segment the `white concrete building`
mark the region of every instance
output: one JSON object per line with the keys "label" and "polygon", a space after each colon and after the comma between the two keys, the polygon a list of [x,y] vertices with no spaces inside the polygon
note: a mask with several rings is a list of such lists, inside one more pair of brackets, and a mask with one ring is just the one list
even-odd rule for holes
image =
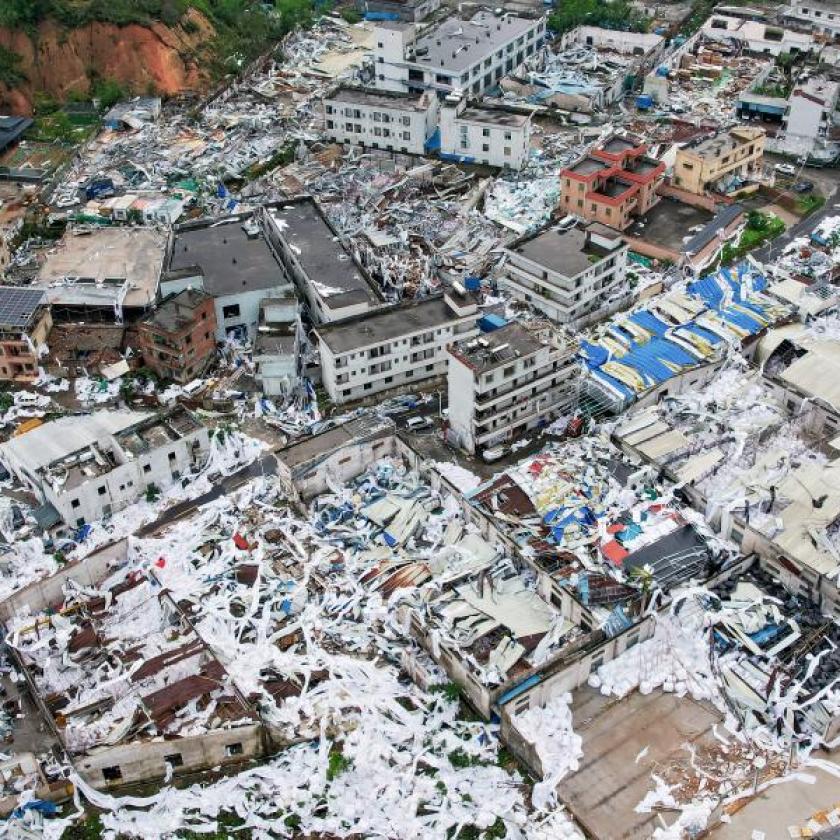
{"label": "white concrete building", "polygon": [[313,323],[322,324],[368,313],[383,307],[383,299],[365,270],[345,247],[314,199],[308,195],[265,208],[264,220],[266,233],[269,243],[305,302]]}
{"label": "white concrete building", "polygon": [[437,97],[432,93],[401,93],[346,86],[341,86],[323,99],[326,136],[336,142],[421,155],[425,153],[427,139],[433,135],[437,126],[439,105]]}
{"label": "white concrete building", "polygon": [[731,39],[740,43],[742,48],[752,53],[777,56],[783,53],[808,53],[815,49],[815,42],[811,34],[796,31],[764,22],[744,19],[721,14],[712,14],[704,24],[701,31],[705,37],[723,41]]}
{"label": "white concrete building", "polygon": [[531,118],[523,115],[468,106],[465,98],[453,94],[448,96],[440,112],[440,153],[442,157],[506,168],[519,169],[527,160],[530,149]]}
{"label": "white concrete building", "polygon": [[821,34],[833,39],[840,38],[840,0],[792,0],[791,4],[784,12],[784,17],[799,25],[808,26],[813,32]]}
{"label": "white concrete building", "polygon": [[407,386],[413,387],[424,380],[446,375],[448,362],[447,347],[451,342],[472,338],[477,334],[478,307],[472,298],[453,291],[443,296],[391,307],[369,315],[316,329],[320,351],[322,384],[333,402],[339,404],[368,397],[379,392]]}
{"label": "white concrete building", "polygon": [[39,522],[56,524],[60,521],[73,528],[107,517],[138,500],[152,485],[161,490],[188,476],[203,464],[209,448],[208,430],[182,407],[168,413],[156,414],[145,412],[101,410],[92,415],[61,417],[0,445],[0,463],[44,504],[38,515]]}
{"label": "white concrete building", "polygon": [[170,242],[160,287],[164,296],[190,288],[199,288],[214,297],[217,323],[216,335],[217,341],[225,341],[230,334],[242,339],[253,339],[256,335],[261,303],[266,298],[281,297],[294,290],[283,268],[277,260],[257,219],[252,215],[240,215],[212,222],[205,220],[176,227]]}
{"label": "white concrete building", "polygon": [[815,162],[829,164],[840,155],[840,120],[835,116],[840,96],[840,83],[820,77],[813,77],[796,85],[789,98],[782,122],[783,132],[768,142],[768,148],[778,152],[799,156],[808,156]]}
{"label": "white concrete building", "polygon": [[295,296],[284,298],[274,298],[264,300],[261,307],[261,315],[252,355],[255,368],[255,377],[265,395],[273,397],[280,396],[289,396],[299,381],[299,373],[301,326],[299,316],[299,305]]}
{"label": "white concrete building", "polygon": [[515,438],[569,410],[576,403],[579,371],[576,359],[577,344],[557,334],[548,324],[532,325],[512,323],[489,334],[452,345],[449,350],[448,380],[450,440],[471,453]]}
{"label": "white concrete building", "polygon": [[542,45],[545,33],[545,18],[529,19],[480,11],[468,21],[451,18],[418,37],[414,24],[391,22],[381,23],[375,27],[374,66],[376,88],[400,92],[431,89],[447,93],[457,89],[477,95],[498,83],[503,76],[513,72]]}
{"label": "white concrete building", "polygon": [[567,229],[549,229],[511,245],[500,270],[499,284],[515,298],[531,305],[559,324],[578,329],[606,317],[628,302],[629,290],[625,281],[628,247],[618,232],[599,223],[585,225],[578,223]]}

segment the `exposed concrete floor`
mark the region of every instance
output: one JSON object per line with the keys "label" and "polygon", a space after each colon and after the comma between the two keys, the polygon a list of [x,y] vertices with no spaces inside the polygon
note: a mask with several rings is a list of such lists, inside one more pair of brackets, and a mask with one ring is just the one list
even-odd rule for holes
{"label": "exposed concrete floor", "polygon": [[[583,739],[583,758],[579,771],[560,782],[558,790],[559,796],[590,835],[601,840],[626,840],[648,838],[661,823],[657,813],[641,814],[635,812],[636,806],[653,787],[651,773],[673,761],[687,761],[689,755],[681,746],[687,742],[712,744],[715,740],[710,728],[722,718],[715,709],[690,699],[660,692],[643,695],[636,691],[624,699],[606,698],[592,688],[584,687],[574,692],[572,709],[575,730]],[[637,761],[637,757],[646,747],[648,752]]]}
{"label": "exposed concrete floor", "polygon": [[662,198],[641,220],[636,222],[627,230],[628,234],[638,237],[658,246],[681,252],[684,239],[693,235],[689,230],[695,226],[707,224],[714,218],[714,214],[704,209],[685,204],[669,198]]}
{"label": "exposed concrete floor", "polygon": [[[766,840],[790,840],[788,828],[792,826],[804,827],[815,813],[822,810],[830,810],[840,804],[840,778],[817,768],[805,766],[800,772],[816,779],[813,784],[795,778],[768,788],[731,816],[728,824],[722,823],[711,829],[703,836],[712,840],[742,840],[750,837],[754,831],[763,832]],[[820,757],[837,762],[838,756],[825,755]]]}
{"label": "exposed concrete floor", "polygon": [[13,682],[7,674],[3,674],[0,678],[0,683],[6,691],[4,701],[18,700],[20,704],[20,713],[22,717],[15,717],[11,744],[5,745],[3,751],[17,753],[30,752],[37,755],[51,749],[57,742],[48,726],[42,718],[28,691],[22,690],[26,684]]}

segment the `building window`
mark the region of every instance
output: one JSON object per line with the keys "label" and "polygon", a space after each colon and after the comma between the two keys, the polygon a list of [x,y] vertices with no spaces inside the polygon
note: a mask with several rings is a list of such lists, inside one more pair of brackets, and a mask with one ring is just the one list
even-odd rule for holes
{"label": "building window", "polygon": [[143,467],[143,472],[147,474],[151,472],[151,465],[146,463]]}
{"label": "building window", "polygon": [[482,151],[485,152],[489,152],[489,145],[487,144],[482,144]]}
{"label": "building window", "polygon": [[482,130],[482,136],[485,137],[489,137],[490,135],[490,130],[486,128]]}
{"label": "building window", "polygon": [[106,491],[106,487],[104,485],[97,488],[97,491],[100,496],[105,495]]}
{"label": "building window", "polygon": [[122,773],[119,766],[111,766],[109,767],[103,767],[102,772],[103,778],[107,781],[115,781],[122,778]]}
{"label": "building window", "polygon": [[241,742],[237,742],[226,745],[225,750],[227,756],[231,756],[242,755],[244,751],[243,746]]}
{"label": "building window", "polygon": [[509,147],[504,147],[504,156],[509,157],[511,154],[511,148]]}
{"label": "building window", "polygon": [[174,753],[164,756],[164,761],[169,764],[174,768],[183,767],[183,758],[181,753]]}
{"label": "building window", "polygon": [[73,499],[71,502],[71,506],[74,510],[75,509],[79,507],[80,503],[79,499]]}
{"label": "building window", "polygon": [[224,306],[222,312],[224,319],[235,318],[240,316],[240,308],[239,304],[229,304],[231,305]]}

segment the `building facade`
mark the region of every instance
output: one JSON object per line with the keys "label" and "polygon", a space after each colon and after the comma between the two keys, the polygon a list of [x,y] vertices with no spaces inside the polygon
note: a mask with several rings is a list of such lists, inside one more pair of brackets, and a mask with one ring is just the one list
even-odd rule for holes
{"label": "building facade", "polygon": [[454,291],[443,296],[391,307],[365,317],[316,329],[320,350],[322,383],[332,402],[339,404],[366,398],[380,392],[407,386],[413,387],[424,380],[446,375],[448,362],[447,347],[451,342],[471,338],[477,334],[478,306],[471,298]]}
{"label": "building facade", "polygon": [[673,185],[696,195],[703,195],[707,192],[722,189],[726,182],[734,177],[745,180],[755,176],[761,172],[766,134],[764,129],[745,126],[737,126],[727,131],[678,150],[674,166]]}
{"label": "building facade", "polygon": [[580,328],[605,317],[627,302],[629,291],[625,281],[628,247],[616,231],[596,223],[585,225],[577,224],[567,229],[550,229],[512,244],[506,251],[499,282],[515,299],[528,303],[557,323],[572,328]]}
{"label": "building facade", "polygon": [[593,150],[570,167],[565,168],[560,172],[561,188],[561,206],[567,214],[572,214],[589,221],[596,221],[619,230],[625,230],[634,219],[647,213],[659,199],[657,189],[664,179],[665,164],[647,156],[647,146],[635,137],[614,136]]}
{"label": "building facade", "polygon": [[254,343],[253,358],[255,369],[255,377],[261,386],[264,394],[268,396],[289,396],[299,381],[301,326],[299,316],[299,305],[296,297],[289,296],[284,298],[274,298],[263,301],[258,332]]}
{"label": "building facade", "polygon": [[417,93],[401,93],[389,91],[381,91],[343,85],[323,98],[326,135],[335,142],[420,155],[425,153],[427,140],[432,136],[437,126],[438,112],[438,98],[429,92]]}
{"label": "building facade", "polygon": [[217,327],[214,300],[211,296],[198,289],[186,289],[165,299],[153,314],[138,326],[139,347],[145,365],[154,371],[160,378],[184,384],[201,375],[207,368],[215,356]]}
{"label": "building facade", "polygon": [[502,77],[513,72],[542,45],[545,34],[545,18],[531,19],[480,11],[469,20],[450,18],[419,38],[413,24],[386,21],[375,28],[374,64],[375,86],[380,89],[404,92],[430,89],[445,93],[460,91],[478,95],[499,82]]}
{"label": "building facade", "polygon": [[0,287],[0,381],[31,382],[38,378],[39,347],[45,345],[52,325],[50,309],[45,300],[45,292],[40,289],[9,287]]}
{"label": "building facade", "polygon": [[520,169],[527,160],[530,148],[530,118],[523,115],[475,107],[468,107],[464,97],[453,94],[448,96],[440,112],[440,153],[442,158],[452,158],[504,168]]}
{"label": "building facade", "polygon": [[784,10],[785,17],[797,25],[808,27],[814,32],[831,39],[840,39],[840,0],[798,0],[792,0],[789,7]]}
{"label": "building facade", "polygon": [[565,412],[575,403],[578,383],[577,347],[575,343],[559,335],[547,325],[536,326],[512,323],[487,335],[452,345],[449,350],[448,384],[450,440],[470,453],[513,439]]}

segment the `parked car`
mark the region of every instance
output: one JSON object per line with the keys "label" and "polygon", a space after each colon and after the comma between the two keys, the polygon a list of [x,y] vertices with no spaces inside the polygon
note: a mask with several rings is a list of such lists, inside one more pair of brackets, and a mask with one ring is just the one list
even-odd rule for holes
{"label": "parked car", "polygon": [[798,193],[807,193],[813,190],[815,185],[812,181],[805,180],[797,182],[793,185],[792,190]]}
{"label": "parked car", "polygon": [[427,417],[411,417],[406,423],[406,428],[411,431],[415,431],[424,430],[433,427],[433,421]]}
{"label": "parked car", "polygon": [[795,167],[791,164],[784,163],[786,164],[776,164],[774,168],[777,173],[793,177],[796,173]]}
{"label": "parked car", "polygon": [[498,460],[505,456],[511,450],[507,445],[501,445],[492,447],[483,450],[482,457],[486,462],[490,463]]}

